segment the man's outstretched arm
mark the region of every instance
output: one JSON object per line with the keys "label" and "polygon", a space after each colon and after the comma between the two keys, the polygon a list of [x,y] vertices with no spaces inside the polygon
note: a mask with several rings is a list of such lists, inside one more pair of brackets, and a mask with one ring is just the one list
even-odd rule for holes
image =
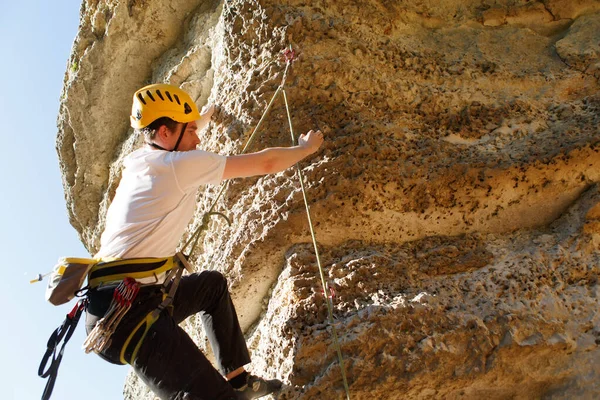
{"label": "man's outstretched arm", "polygon": [[321,131],[311,131],[306,134],[300,136],[298,145],[290,147],[278,147],[270,148],[254,153],[227,157],[226,163],[223,176],[223,180],[237,178],[254,176],[280,172],[292,166],[309,155],[317,151],[323,142],[323,136]]}

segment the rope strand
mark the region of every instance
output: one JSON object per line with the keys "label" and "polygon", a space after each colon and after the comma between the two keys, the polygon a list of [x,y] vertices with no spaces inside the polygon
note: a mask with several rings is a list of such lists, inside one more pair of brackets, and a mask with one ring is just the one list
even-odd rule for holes
{"label": "rope strand", "polygon": [[[329,322],[332,329],[334,344],[340,365],[344,388],[346,393],[346,399],[350,400],[349,388],[348,386],[343,358],[334,322],[333,313],[333,299],[330,300],[329,293],[330,293],[328,285],[325,279],[324,272],[321,263],[315,234],[312,221],[304,183],[304,179],[298,162],[296,165],[296,169],[301,188],[311,235],[316,257],[324,295],[326,300],[328,312]],[[284,88],[283,94],[289,125],[292,142],[294,144],[296,142],[286,93]]]}

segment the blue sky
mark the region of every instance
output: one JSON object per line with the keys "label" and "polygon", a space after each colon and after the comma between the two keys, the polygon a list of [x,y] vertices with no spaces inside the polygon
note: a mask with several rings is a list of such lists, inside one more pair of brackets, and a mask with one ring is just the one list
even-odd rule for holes
{"label": "blue sky", "polygon": [[[79,21],[80,0],[34,0],[30,1],[3,1],[0,16],[0,120],[2,124],[0,135],[3,152],[1,159],[3,189],[0,198],[0,244],[4,260],[2,267],[4,287],[0,292],[1,303],[4,307],[0,345],[2,399],[28,400],[40,398],[46,381],[37,376],[37,370],[49,336],[70,310],[73,304],[55,307],[44,301],[45,283],[29,284],[36,274],[49,271],[60,256],[88,256],[73,228],[69,225],[55,146],[57,114],[64,73]],[[85,399],[121,399],[123,382],[130,367],[110,365],[95,355],[86,355],[81,348],[85,336],[83,319],[67,346],[52,399],[56,400]]]}

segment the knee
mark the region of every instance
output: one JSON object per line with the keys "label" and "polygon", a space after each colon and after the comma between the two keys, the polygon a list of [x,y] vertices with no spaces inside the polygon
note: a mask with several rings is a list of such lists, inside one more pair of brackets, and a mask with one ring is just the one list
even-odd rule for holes
{"label": "knee", "polygon": [[228,282],[226,277],[221,273],[217,271],[205,271],[207,275],[207,278],[210,282],[212,287],[216,290],[222,291],[220,290],[228,291]]}

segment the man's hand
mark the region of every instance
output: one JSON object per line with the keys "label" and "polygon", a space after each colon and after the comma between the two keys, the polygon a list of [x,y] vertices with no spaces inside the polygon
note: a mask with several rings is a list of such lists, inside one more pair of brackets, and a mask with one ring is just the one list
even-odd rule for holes
{"label": "man's hand", "polygon": [[309,155],[316,152],[324,141],[322,132],[319,130],[315,131],[311,130],[305,134],[300,135],[298,142],[300,146],[310,151]]}
{"label": "man's hand", "polygon": [[203,106],[200,112],[200,114],[203,118],[207,118],[209,120],[211,119],[213,114],[215,110],[215,108],[214,104],[208,104],[204,106]]}
{"label": "man's hand", "polygon": [[206,127],[209,123],[215,110],[215,106],[212,104],[210,104],[203,107],[202,108],[200,112],[201,119],[197,121],[197,131],[198,131]]}

